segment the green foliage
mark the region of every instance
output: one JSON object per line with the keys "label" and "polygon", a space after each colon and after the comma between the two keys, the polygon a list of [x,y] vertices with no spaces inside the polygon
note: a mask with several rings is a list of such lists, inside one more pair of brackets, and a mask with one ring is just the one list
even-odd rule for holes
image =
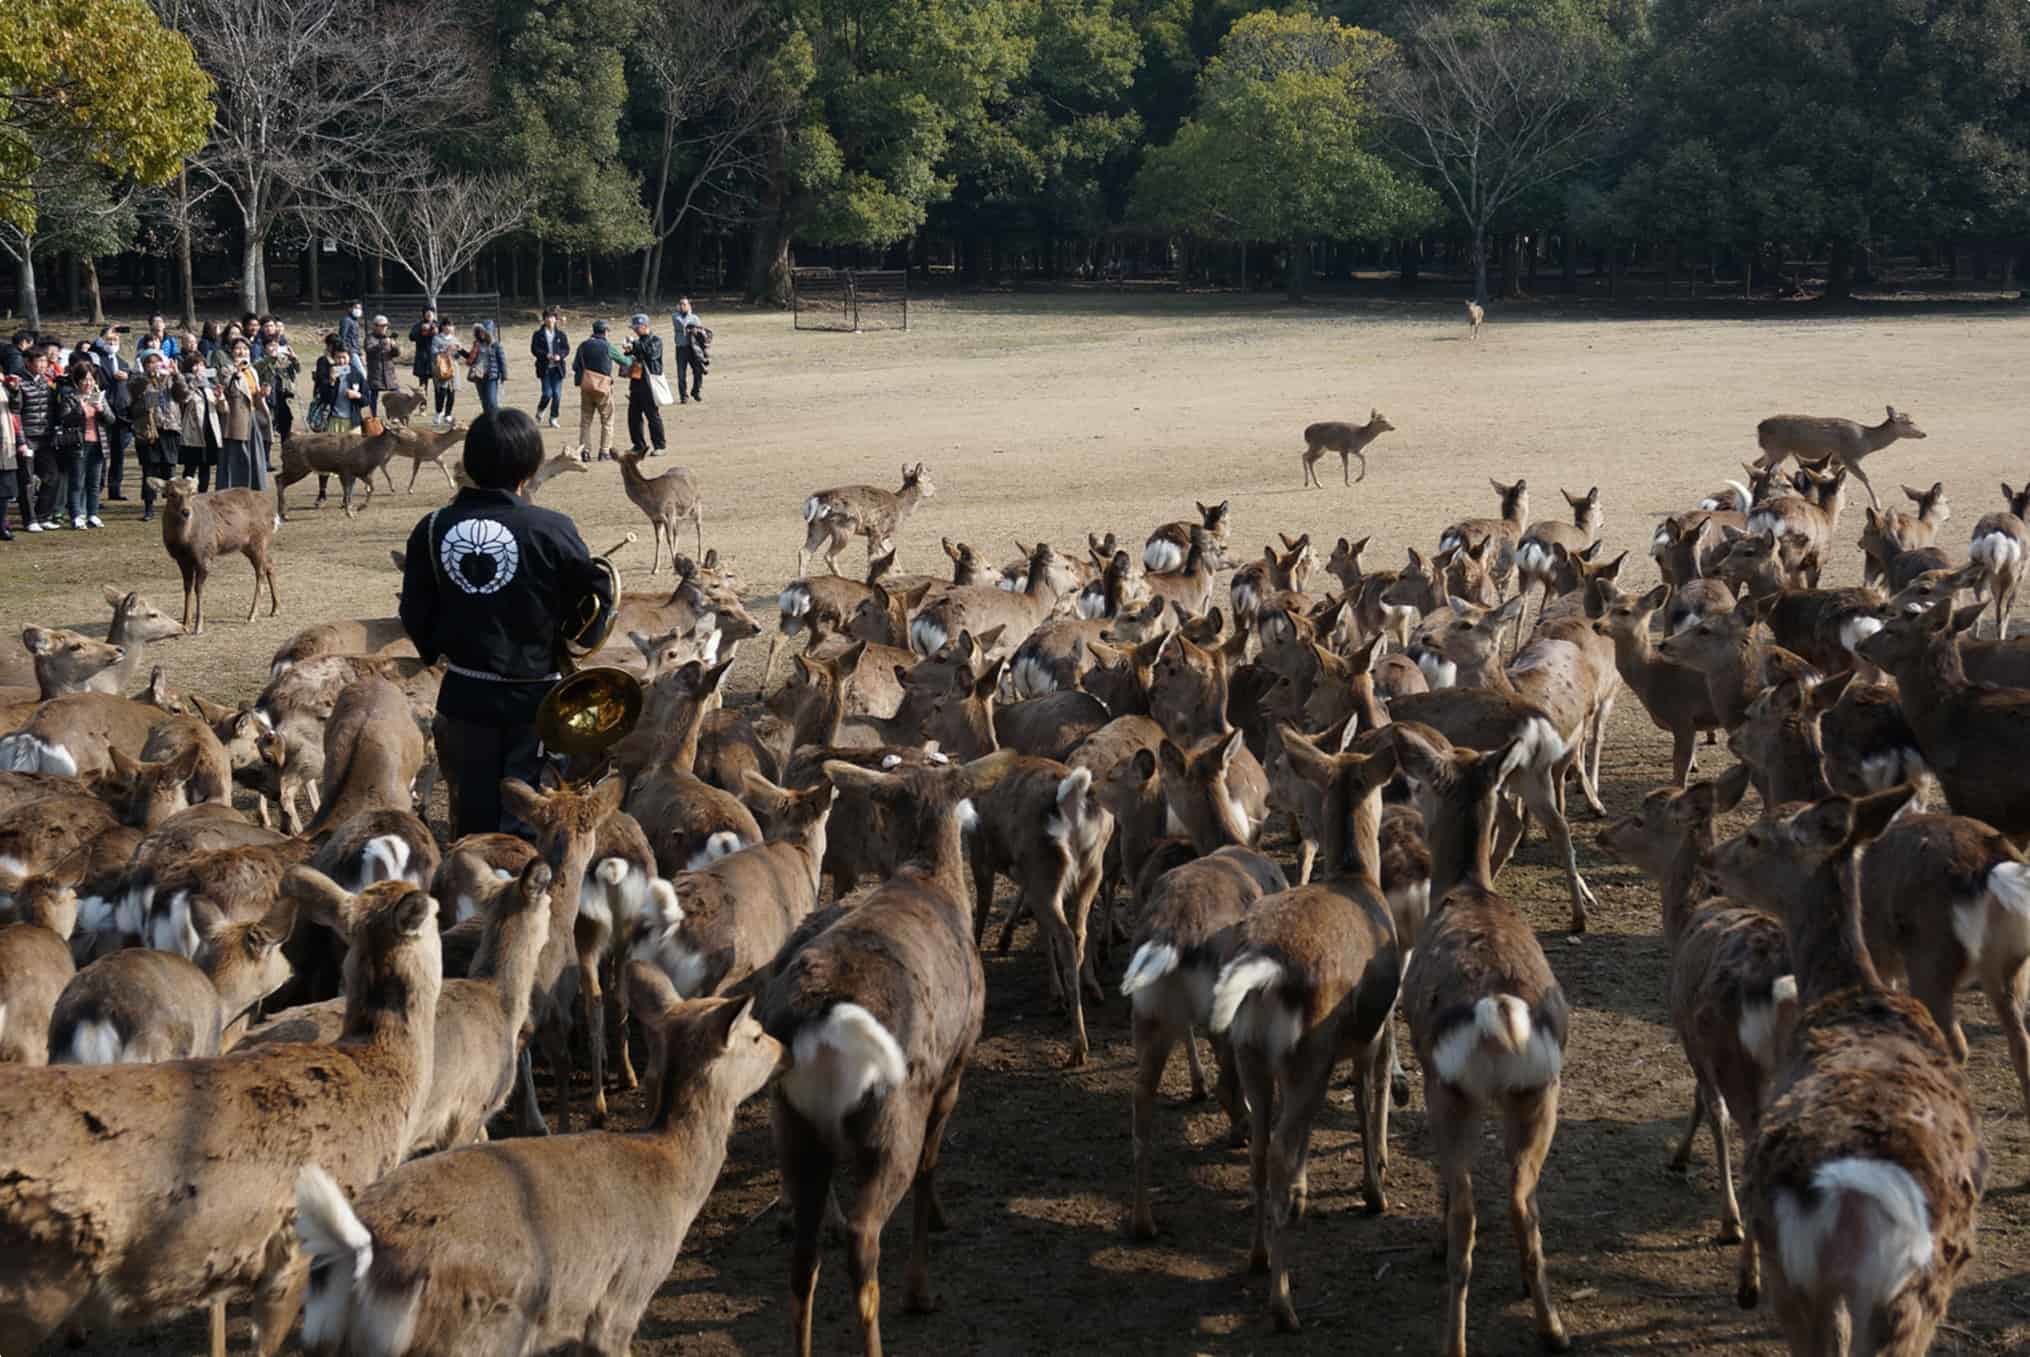
{"label": "green foliage", "polygon": [[1150,153],[1135,184],[1133,216],[1217,239],[1288,241],[1322,236],[1373,239],[1419,229],[1434,218],[1438,204],[1428,188],[1398,173],[1379,152],[1378,122],[1371,83],[1393,54],[1393,43],[1376,33],[1308,15],[1262,11],[1237,22],[1200,79],[1197,111],[1169,145]]}
{"label": "green foliage", "polygon": [[502,0],[499,17],[501,52],[495,71],[496,100],[503,116],[506,163],[526,167],[532,177],[533,211],[529,231],[555,250],[607,254],[639,248],[648,242],[650,230],[637,176],[621,160],[620,120],[628,92],[624,53],[635,27],[635,8],[624,0]]}
{"label": "green foliage", "polygon": [[188,40],[166,29],[143,0],[97,0],[85,6],[49,0],[13,0],[0,27],[0,215],[27,234],[37,230],[38,171],[48,155],[151,185],[174,177],[184,158],[203,146],[211,121],[212,82],[199,68]]}

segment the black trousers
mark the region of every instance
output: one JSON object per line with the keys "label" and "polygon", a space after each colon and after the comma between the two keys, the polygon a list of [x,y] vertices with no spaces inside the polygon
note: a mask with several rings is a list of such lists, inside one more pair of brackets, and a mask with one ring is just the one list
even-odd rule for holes
{"label": "black trousers", "polygon": [[[675,352],[675,376],[674,389],[680,400],[702,399],[701,388],[705,373],[705,368],[695,349],[688,347],[680,347]],[[690,375],[690,388],[687,395],[685,388],[686,374]]]}
{"label": "black trousers", "polygon": [[[650,447],[659,452],[666,450],[666,437],[662,417],[649,382],[645,379],[629,382],[628,423],[631,446],[636,449]],[[650,440],[644,441],[643,426],[645,422]]]}
{"label": "black trousers", "polygon": [[102,434],[104,453],[106,492],[109,497],[121,497],[124,483],[126,452],[134,443],[134,426],[128,418],[117,417],[107,421]]}
{"label": "black trousers", "polygon": [[538,738],[533,720],[506,725],[473,722],[446,716],[440,711],[433,720],[432,732],[440,768],[446,784],[454,835],[501,832],[526,834],[528,828],[509,818],[503,808],[500,785],[504,778],[516,778],[535,786],[541,769]]}

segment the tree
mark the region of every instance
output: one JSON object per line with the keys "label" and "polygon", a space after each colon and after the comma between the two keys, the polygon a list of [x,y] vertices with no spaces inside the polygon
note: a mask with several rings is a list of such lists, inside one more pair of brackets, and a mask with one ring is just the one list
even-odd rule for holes
{"label": "tree", "polygon": [[454,7],[422,4],[390,6],[369,14],[343,0],[163,0],[214,81],[216,106],[211,141],[189,166],[202,185],[230,200],[242,230],[241,306],[248,311],[267,309],[264,247],[279,220],[327,208],[340,187],[392,173],[420,158],[447,136],[469,134],[473,110],[485,108],[483,70]]}
{"label": "tree", "polygon": [[1533,12],[1511,14],[1496,6],[1468,6],[1446,12],[1411,7],[1400,60],[1379,83],[1382,104],[1401,131],[1395,143],[1401,158],[1433,179],[1471,234],[1476,300],[1487,301],[1486,236],[1491,225],[1523,196],[1547,187],[1587,163],[1597,152],[1601,136],[1616,120],[1619,101],[1612,82],[1612,56],[1598,33],[1579,23],[1559,23]]}
{"label": "tree", "polygon": [[92,319],[97,323],[104,319],[93,258],[123,250],[133,238],[136,219],[134,187],[118,185],[88,163],[78,163],[84,152],[59,151],[46,143],[36,156],[37,167],[21,195],[29,210],[20,216],[0,217],[0,251],[15,262],[24,321],[30,329],[40,329],[41,319],[35,264],[35,255],[70,250],[86,258]]}
{"label": "tree", "polygon": [[764,134],[780,116],[785,94],[775,83],[778,67],[772,59],[774,34],[759,0],[659,0],[633,56],[652,96],[655,130],[651,147],[653,196],[649,214],[650,241],[643,249],[638,294],[643,305],[652,304],[660,293],[664,258],[670,238],[698,216],[729,226],[753,219],[766,166]]}
{"label": "tree", "polygon": [[766,176],[750,260],[749,295],[782,302],[787,296],[788,249],[791,236],[818,243],[887,247],[922,226],[930,206],[945,199],[953,188],[947,165],[956,128],[976,119],[1027,70],[1034,44],[1020,29],[1017,0],[776,0],[783,6],[784,36],[774,54],[769,87],[779,96],[762,137]]}
{"label": "tree", "polygon": [[543,298],[543,253],[548,248],[571,254],[606,255],[637,248],[647,239],[648,226],[637,176],[621,157],[620,127],[628,95],[625,52],[646,37],[639,5],[627,0],[502,0],[497,38],[500,56],[494,75],[495,102],[501,113],[505,158],[526,177],[531,203],[526,225],[536,247],[536,292]]}
{"label": "tree", "polygon": [[520,228],[532,207],[527,183],[513,176],[449,174],[427,165],[360,182],[345,198],[343,209],[330,214],[329,229],[352,248],[391,258],[413,277],[432,306],[455,275],[493,241]]}
{"label": "tree", "polygon": [[1262,11],[1237,22],[1201,76],[1197,112],[1180,127],[1175,141],[1147,157],[1134,199],[1136,216],[1221,239],[1282,242],[1288,250],[1289,292],[1301,299],[1308,276],[1309,240],[1320,237],[1371,239],[1400,235],[1433,219],[1437,203],[1427,188],[1397,173],[1378,151],[1378,115],[1372,100],[1373,81],[1393,56],[1393,43],[1379,34],[1306,14]]}
{"label": "tree", "polygon": [[26,237],[36,232],[36,205],[47,188],[48,151],[59,147],[71,172],[84,164],[121,179],[160,184],[175,175],[184,157],[204,143],[211,86],[184,38],[168,30],[142,0],[98,0],[83,7],[53,0],[12,0],[5,22],[0,22],[0,199],[0,215]]}

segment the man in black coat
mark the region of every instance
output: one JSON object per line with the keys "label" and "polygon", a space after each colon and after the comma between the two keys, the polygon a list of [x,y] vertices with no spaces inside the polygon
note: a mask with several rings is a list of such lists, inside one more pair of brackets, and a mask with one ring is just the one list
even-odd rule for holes
{"label": "man in black coat", "polygon": [[[646,314],[636,313],[631,320],[633,335],[625,351],[630,358],[628,424],[632,450],[638,455],[652,445],[652,455],[661,455],[666,449],[665,431],[653,379],[663,375],[663,348],[661,339],[651,332],[650,319]],[[644,444],[643,424],[646,424],[651,444]]]}
{"label": "man in black coat", "polygon": [[536,731],[537,711],[560,675],[556,658],[563,638],[608,620],[616,600],[612,575],[590,554],[569,517],[528,503],[522,489],[544,461],[541,433],[534,421],[520,410],[505,409],[476,418],[464,443],[464,468],[474,485],[419,522],[408,539],[400,606],[401,621],[425,663],[445,660],[447,671],[439,691],[433,737],[449,792],[455,834],[514,831],[503,812],[499,783],[508,776],[535,784],[543,761]]}
{"label": "man in black coat", "polygon": [[119,328],[109,324],[103,327],[92,349],[92,357],[99,370],[99,385],[106,394],[110,417],[102,438],[106,468],[106,500],[123,501],[127,498],[122,492],[126,454],[133,442],[133,428],[128,387],[131,373],[121,355],[122,336]]}

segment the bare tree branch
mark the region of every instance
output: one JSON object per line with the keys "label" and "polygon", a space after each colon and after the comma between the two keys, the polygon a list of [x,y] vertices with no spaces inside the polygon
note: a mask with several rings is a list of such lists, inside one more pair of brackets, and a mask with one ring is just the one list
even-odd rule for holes
{"label": "bare tree branch", "polygon": [[517,229],[529,215],[529,194],[524,182],[508,176],[443,175],[424,165],[358,183],[317,220],[320,227],[354,249],[385,256],[400,265],[433,302],[454,277],[491,242]]}

